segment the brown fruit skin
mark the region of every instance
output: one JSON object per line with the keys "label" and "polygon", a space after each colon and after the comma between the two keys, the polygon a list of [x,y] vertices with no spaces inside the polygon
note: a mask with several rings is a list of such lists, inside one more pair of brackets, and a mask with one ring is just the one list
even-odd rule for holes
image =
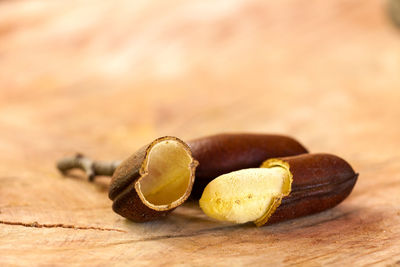
{"label": "brown fruit skin", "polygon": [[292,190],[288,197],[283,198],[281,204],[268,220],[267,224],[275,223],[317,213],[334,207],[344,200],[351,192],[358,178],[358,174],[354,172],[353,168],[344,160],[334,155],[333,154],[306,154],[297,156],[280,158],[289,164],[293,177]]}
{"label": "brown fruit skin", "polygon": [[[154,210],[143,203],[138,194],[135,188],[136,181],[142,176],[143,172],[142,168],[147,155],[149,152],[153,144],[166,139],[177,141],[186,146],[186,147],[190,152],[190,148],[182,141],[176,137],[166,136],[157,139],[142,148],[125,160],[118,166],[113,175],[109,189],[109,197],[113,202],[112,209],[118,214],[135,222],[145,222],[160,219],[168,214],[177,207],[171,207],[166,210]],[[193,172],[197,165],[197,161],[194,161],[194,165],[191,167]],[[186,199],[183,199],[180,206]]]}
{"label": "brown fruit skin", "polygon": [[131,184],[133,184],[140,176],[139,172],[142,165],[146,156],[147,150],[151,144],[147,144],[149,145],[144,146],[137,151],[132,155],[121,163],[116,169],[113,174],[110,185],[109,190],[109,199],[113,200],[124,190]]}
{"label": "brown fruit skin", "polygon": [[115,171],[112,178],[109,190],[109,198],[113,201],[112,210],[118,214],[135,222],[144,222],[159,219],[173,210],[165,211],[156,211],[151,209],[144,204],[136,192],[134,185],[137,180],[141,177],[140,173],[140,169],[144,161],[149,145],[140,148],[137,152],[121,163]]}
{"label": "brown fruit skin", "polygon": [[138,195],[132,183],[127,189],[124,193],[118,196],[117,198],[113,199],[113,203],[112,208],[116,213],[126,218],[135,222],[144,222],[156,220],[160,219],[168,214],[174,210],[175,208],[169,210],[161,211],[151,209],[144,204]]}
{"label": "brown fruit skin", "polygon": [[187,142],[191,148],[193,157],[200,163],[196,170],[196,177],[191,195],[191,199],[199,199],[201,196],[207,184],[217,177],[223,174],[242,169],[259,167],[261,163],[270,158],[290,156],[308,153],[307,149],[297,141],[290,137],[279,135],[239,133],[240,134],[221,134],[200,138]]}

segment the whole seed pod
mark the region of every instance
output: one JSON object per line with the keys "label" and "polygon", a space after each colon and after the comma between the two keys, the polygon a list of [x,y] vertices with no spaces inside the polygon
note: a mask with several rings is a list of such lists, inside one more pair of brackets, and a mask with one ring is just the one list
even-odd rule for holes
{"label": "whole seed pod", "polygon": [[147,145],[143,147],[119,165],[113,174],[109,190],[109,197],[113,202],[113,210],[122,216],[136,222],[143,222],[158,219],[164,216],[183,203],[189,196],[193,186],[195,170],[198,163],[192,156],[189,146],[181,140],[175,137],[167,136],[159,138]]}
{"label": "whole seed pod", "polygon": [[207,185],[200,200],[200,206],[207,215],[219,220],[241,223],[252,221],[259,227],[267,223],[274,223],[316,213],[334,207],[346,198],[352,190],[356,182],[358,176],[347,162],[336,156],[328,154],[305,154],[296,156],[277,159],[271,159],[264,162],[260,168],[244,169],[219,176]]}
{"label": "whole seed pod", "polygon": [[308,153],[307,149],[301,144],[293,138],[281,135],[240,133],[238,134],[220,134],[201,138],[190,141],[188,143],[192,150],[193,157],[200,163],[196,170],[196,177],[192,191],[191,198],[195,199],[199,199],[208,183],[218,176],[234,171],[243,169],[259,167],[261,163],[270,158],[283,157]]}

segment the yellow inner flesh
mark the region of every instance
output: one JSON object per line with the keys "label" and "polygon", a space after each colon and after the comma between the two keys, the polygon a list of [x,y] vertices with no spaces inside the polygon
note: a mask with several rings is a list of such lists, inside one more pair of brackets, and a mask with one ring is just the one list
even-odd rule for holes
{"label": "yellow inner flesh", "polygon": [[270,168],[258,168],[241,170],[222,175],[210,182],[206,187],[200,200],[200,206],[206,215],[218,220],[239,223],[244,223],[257,220],[266,215],[269,217],[272,214],[265,214],[275,210],[271,208],[275,201],[285,195],[290,191],[291,181],[290,183],[291,175],[288,169],[279,166],[275,166]]}
{"label": "yellow inner flesh", "polygon": [[139,194],[141,194],[145,201],[154,206],[161,206],[168,205],[184,197],[187,190],[190,184],[191,174],[191,168],[190,166],[192,159],[188,151],[183,144],[173,140],[165,140],[154,145],[149,153],[148,157],[147,166],[148,174],[139,180]]}

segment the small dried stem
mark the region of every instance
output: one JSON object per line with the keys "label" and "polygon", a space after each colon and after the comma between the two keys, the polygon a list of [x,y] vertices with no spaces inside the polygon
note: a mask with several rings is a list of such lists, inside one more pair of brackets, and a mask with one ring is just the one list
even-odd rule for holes
{"label": "small dried stem", "polygon": [[112,176],[115,170],[122,161],[113,161],[107,162],[99,161],[95,161],[82,155],[78,153],[75,157],[66,157],[62,159],[57,162],[57,167],[64,176],[69,170],[75,169],[80,169],[84,171],[88,177],[89,181],[94,181],[95,177],[99,175],[104,176]]}

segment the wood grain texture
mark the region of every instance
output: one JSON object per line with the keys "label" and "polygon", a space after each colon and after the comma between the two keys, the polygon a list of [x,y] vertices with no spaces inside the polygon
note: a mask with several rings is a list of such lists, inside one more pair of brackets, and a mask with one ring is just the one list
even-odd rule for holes
{"label": "wood grain texture", "polygon": [[[302,0],[266,1],[68,1],[21,1],[0,1],[0,265],[92,265],[96,266],[153,264],[158,265],[299,265],[310,266],[333,265],[400,265],[400,125],[400,34],[387,17],[385,1],[372,0],[306,1]],[[360,176],[351,196],[334,209],[315,215],[261,228],[250,225],[234,226],[213,221],[205,217],[194,202],[177,209],[165,220],[143,224],[129,222],[111,211],[111,202],[107,196],[107,178],[88,184],[78,171],[73,178],[64,178],[54,169],[57,158],[80,151],[95,159],[124,159],[141,146],[162,135],[175,135],[185,140],[226,131],[281,133],[294,136],[313,152],[326,152],[336,154],[349,161]]]}

